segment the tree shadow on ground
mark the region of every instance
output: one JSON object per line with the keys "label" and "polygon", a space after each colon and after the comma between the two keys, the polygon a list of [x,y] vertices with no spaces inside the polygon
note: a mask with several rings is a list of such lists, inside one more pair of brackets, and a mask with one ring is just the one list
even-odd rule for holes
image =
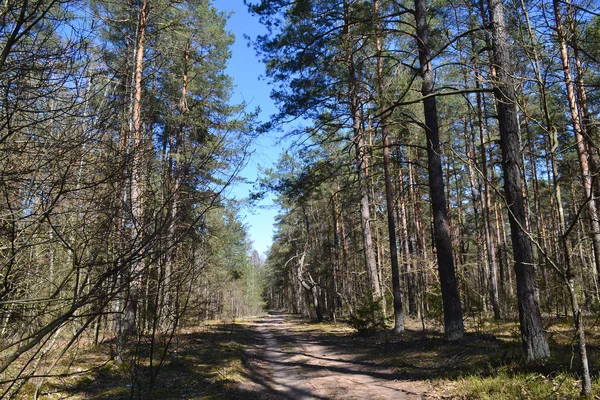
{"label": "tree shadow on ground", "polygon": [[[357,336],[342,325],[310,323],[290,315],[276,314],[249,324],[237,323],[219,324],[177,335],[154,382],[149,378],[157,371],[149,367],[149,347],[142,343],[137,349],[141,362],[136,371],[110,363],[74,380],[54,381],[45,392],[59,392],[76,398],[95,399],[122,399],[131,398],[154,399],[250,399],[319,398],[315,393],[292,385],[286,386],[273,377],[272,368],[297,369],[304,378],[335,374],[350,376],[354,374],[368,375],[380,382],[399,380],[410,381],[460,380],[471,375],[494,376],[501,370],[509,374],[534,373],[549,375],[577,368],[568,328],[549,333],[553,354],[550,360],[534,364],[521,363],[519,339],[507,327],[500,327],[494,335],[470,333],[460,341],[448,341],[439,332],[408,330],[402,334],[383,332],[367,337]],[[593,373],[597,375],[600,365],[599,335],[595,330],[589,337],[588,352]],[[267,324],[271,324],[270,332],[275,332],[278,347],[269,350],[274,356],[268,359],[263,355],[267,344],[261,329]],[[317,345],[320,350],[316,353],[302,350],[307,345]],[[133,348],[130,357],[136,354]]]}
{"label": "tree shadow on ground", "polygon": [[[549,321],[547,327],[557,326],[561,329],[551,329],[547,332],[553,356],[548,360],[534,363],[525,363],[522,359],[520,338],[514,331],[517,322],[503,321],[494,332],[485,334],[467,333],[462,340],[448,340],[440,332],[408,330],[401,334],[383,332],[367,337],[358,337],[352,334],[343,336],[314,332],[310,333],[313,339],[334,348],[342,348],[355,353],[354,362],[365,362],[394,367],[404,380],[456,379],[473,374],[484,375],[497,373],[499,367],[509,367],[512,373],[521,373],[536,372],[544,374],[577,370],[578,365],[576,345],[573,340],[575,333],[566,318],[556,318]],[[600,370],[600,337],[597,326],[588,332],[588,356],[593,375],[597,375]],[[508,332],[507,326],[513,327],[513,333]]]}
{"label": "tree shadow on ground", "polygon": [[[308,377],[325,372],[348,375],[356,374],[367,375],[379,380],[426,381],[450,381],[459,382],[472,376],[482,378],[504,376],[512,377],[529,374],[537,375],[550,382],[554,376],[566,374],[578,379],[579,362],[573,340],[574,333],[568,318],[555,318],[548,321],[548,336],[552,350],[552,356],[549,360],[533,363],[523,363],[518,328],[515,321],[496,322],[494,329],[486,328],[486,334],[468,333],[463,340],[449,341],[440,332],[409,330],[401,334],[382,332],[366,337],[358,336],[348,331],[331,330],[331,324],[308,323],[297,320],[298,330],[289,330],[278,335],[283,354],[303,356],[304,361],[298,362],[269,361],[283,368],[296,368],[304,371],[303,376]],[[587,323],[591,327],[588,333],[588,353],[592,374],[597,377],[600,366],[600,336],[596,325]],[[300,342],[316,343],[325,349],[322,354],[317,355],[306,352],[285,350]],[[344,368],[326,364],[341,361],[337,355],[343,355]],[[578,389],[573,388],[573,394],[576,398]],[[253,376],[254,381],[260,380],[261,376]]]}
{"label": "tree shadow on ground", "polygon": [[[177,335],[172,342],[166,355],[163,364],[157,372],[157,366],[160,362],[160,354],[155,356],[152,368],[149,361],[150,351],[149,340],[129,349],[125,358],[126,362],[119,366],[113,361],[105,364],[82,377],[54,382],[45,389],[46,394],[58,392],[75,398],[92,399],[193,399],[197,398],[250,399],[265,398],[259,393],[249,392],[239,387],[236,383],[244,368],[241,362],[244,348],[260,346],[259,338],[239,325],[230,323],[210,326],[203,329]],[[131,366],[132,357],[137,357],[140,361],[135,370]],[[112,343],[106,343],[104,349],[110,347]],[[109,358],[109,351],[105,349],[105,355]]]}

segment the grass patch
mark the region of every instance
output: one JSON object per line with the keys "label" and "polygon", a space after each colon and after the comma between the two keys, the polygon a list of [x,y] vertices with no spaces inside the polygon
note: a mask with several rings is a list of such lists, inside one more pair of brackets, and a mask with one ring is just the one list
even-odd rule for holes
{"label": "grass patch", "polygon": [[[406,333],[397,336],[387,331],[363,338],[354,336],[346,340],[353,343],[357,359],[366,360],[393,367],[401,379],[430,382],[432,387],[431,395],[447,398],[474,399],[576,399],[580,397],[581,383],[578,374],[579,362],[574,340],[575,332],[569,317],[546,318],[546,327],[553,357],[543,362],[528,364],[523,361],[518,321],[510,320],[495,321],[491,319],[466,320],[466,333],[464,340],[450,341],[444,338],[441,331],[430,325],[424,331],[419,320],[406,318]],[[588,354],[593,380],[593,393],[600,394],[600,384],[598,374],[600,370],[600,335],[597,318],[589,317],[585,319]]]}
{"label": "grass patch", "polygon": [[[482,376],[474,375],[462,378],[453,383],[437,382],[437,385],[445,395],[454,398],[492,400],[517,399],[579,399],[579,393],[581,389],[581,382],[574,378],[572,374],[563,373],[547,376],[537,373],[520,374],[512,375],[506,372],[501,372],[492,376]],[[597,393],[600,388],[597,379],[593,389]]]}
{"label": "grass patch", "polygon": [[[518,321],[500,321],[486,320],[478,322],[477,330],[486,334],[475,334],[473,325],[469,326],[469,344],[457,345],[465,351],[470,347],[463,360],[457,359],[457,363],[452,367],[455,372],[443,374],[431,381],[439,394],[450,398],[473,399],[580,399],[581,382],[578,372],[580,363],[574,338],[576,334],[569,317],[555,317],[546,319],[546,329],[552,355],[550,359],[542,362],[527,364],[521,359],[521,345]],[[593,377],[593,393],[600,393],[600,384],[598,376],[600,368],[600,337],[596,318],[587,317],[585,321],[588,357]],[[486,346],[486,342],[495,342],[494,346]],[[458,347],[451,351],[461,351]],[[456,345],[450,343],[450,348]]]}

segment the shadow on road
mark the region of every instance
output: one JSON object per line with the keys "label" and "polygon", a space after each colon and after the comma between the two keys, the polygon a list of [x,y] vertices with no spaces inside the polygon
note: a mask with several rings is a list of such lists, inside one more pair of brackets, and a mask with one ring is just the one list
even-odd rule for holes
{"label": "shadow on road", "polygon": [[[267,316],[253,320],[209,325],[177,336],[153,385],[151,377],[157,370],[149,366],[149,343],[140,342],[138,347],[130,349],[130,357],[137,357],[141,361],[136,371],[109,363],[78,379],[54,384],[45,393],[59,392],[71,399],[121,399],[132,398],[151,399],[404,399],[433,398],[430,382],[439,379],[460,380],[470,375],[485,376],[496,376],[499,369],[512,362],[511,371],[520,372],[568,369],[557,361],[551,361],[541,365],[522,365],[515,361],[521,356],[518,341],[498,339],[490,335],[469,334],[462,341],[449,341],[437,332],[407,331],[400,335],[384,332],[368,337],[358,337],[344,325],[327,323],[311,323],[281,311],[271,311]],[[554,354],[571,351],[567,346],[553,345]]]}

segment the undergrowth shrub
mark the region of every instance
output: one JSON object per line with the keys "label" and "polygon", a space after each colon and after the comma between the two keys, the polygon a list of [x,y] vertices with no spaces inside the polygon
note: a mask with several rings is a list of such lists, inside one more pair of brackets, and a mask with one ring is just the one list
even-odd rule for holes
{"label": "undergrowth shrub", "polygon": [[385,330],[387,326],[382,304],[381,298],[374,299],[368,292],[360,298],[358,304],[353,313],[348,320],[348,324],[361,335],[366,335]]}

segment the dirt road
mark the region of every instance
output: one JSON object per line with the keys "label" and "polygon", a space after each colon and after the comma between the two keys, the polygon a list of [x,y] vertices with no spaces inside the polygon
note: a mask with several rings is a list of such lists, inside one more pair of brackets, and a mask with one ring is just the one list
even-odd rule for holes
{"label": "dirt road", "polygon": [[252,373],[248,376],[250,383],[246,384],[245,390],[261,393],[261,398],[274,399],[425,399],[428,388],[424,382],[402,380],[392,367],[380,365],[369,359],[368,353],[361,352],[357,345],[350,340],[342,340],[312,331],[287,314],[273,313],[250,324],[249,328],[255,332],[257,340],[256,345],[246,351],[244,363],[247,369]]}

